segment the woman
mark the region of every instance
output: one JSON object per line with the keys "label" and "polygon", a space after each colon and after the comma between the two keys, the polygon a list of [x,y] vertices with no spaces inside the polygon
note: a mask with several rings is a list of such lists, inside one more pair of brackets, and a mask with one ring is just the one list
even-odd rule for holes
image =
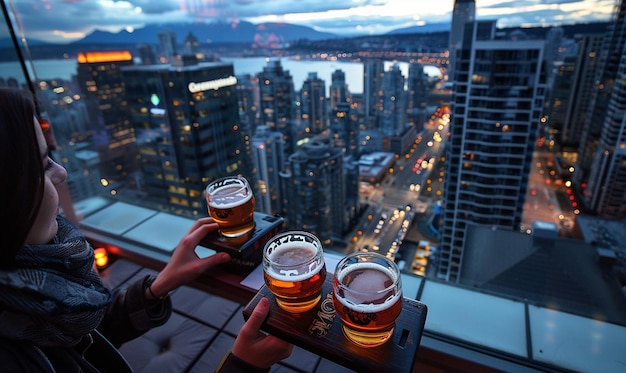
{"label": "woman", "polygon": [[[0,88],[0,199],[2,224],[0,252],[0,359],[3,371],[20,372],[62,372],[69,371],[98,372],[106,370],[114,372],[131,371],[115,347],[167,321],[172,308],[168,293],[192,280],[215,265],[231,260],[227,253],[219,253],[204,259],[198,259],[193,250],[206,234],[218,228],[211,218],[198,219],[181,240],[168,263],[155,278],[147,276],[129,287],[126,291],[113,294],[103,285],[93,266],[93,250],[74,225],[58,213],[59,197],[55,187],[66,180],[67,174],[64,168],[52,160],[41,128],[35,116],[35,109],[31,96],[24,91]],[[263,334],[259,329],[269,310],[268,300],[264,300],[256,308],[236,339],[232,350],[222,362],[220,370],[226,372],[245,372],[268,371],[272,364],[290,355],[292,346],[282,340]]]}

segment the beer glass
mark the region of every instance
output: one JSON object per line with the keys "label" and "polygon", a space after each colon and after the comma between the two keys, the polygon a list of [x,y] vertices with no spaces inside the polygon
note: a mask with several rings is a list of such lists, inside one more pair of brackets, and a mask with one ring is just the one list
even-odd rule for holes
{"label": "beer glass", "polygon": [[301,231],[289,231],[277,235],[270,239],[264,246],[263,259],[263,271],[264,281],[266,285],[274,295],[278,306],[284,310],[293,313],[299,313],[307,311],[316,306],[321,298],[321,289],[326,277],[326,269],[321,242],[315,235]]}
{"label": "beer glass", "polygon": [[253,230],[255,226],[254,218],[255,200],[250,186],[245,178],[237,176],[233,176],[218,179],[206,186],[206,199],[208,207],[208,212],[218,225],[219,232],[226,238],[239,238],[245,236]]}
{"label": "beer glass", "polygon": [[348,339],[357,345],[364,347],[372,347],[381,345],[391,338],[395,325],[395,321],[402,311],[402,297],[400,272],[393,260],[374,252],[357,252],[342,258],[338,263],[335,271],[333,283],[333,303],[335,310],[341,321],[344,334]]}

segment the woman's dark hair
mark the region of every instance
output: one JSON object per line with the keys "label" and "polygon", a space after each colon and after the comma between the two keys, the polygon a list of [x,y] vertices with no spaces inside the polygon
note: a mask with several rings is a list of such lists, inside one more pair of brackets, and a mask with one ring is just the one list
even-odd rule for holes
{"label": "woman's dark hair", "polygon": [[6,268],[11,266],[17,253],[23,246],[36,217],[43,197],[44,181],[44,173],[42,161],[34,126],[35,106],[33,96],[29,91],[9,88],[0,88],[0,227],[0,268]]}

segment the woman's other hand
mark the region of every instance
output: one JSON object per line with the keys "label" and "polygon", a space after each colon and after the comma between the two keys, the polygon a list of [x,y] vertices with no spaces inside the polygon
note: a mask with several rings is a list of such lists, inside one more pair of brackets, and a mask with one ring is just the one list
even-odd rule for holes
{"label": "woman's other hand", "polygon": [[217,224],[209,217],[205,217],[197,220],[181,240],[175,249],[171,258],[167,264],[152,283],[151,288],[152,295],[148,290],[146,295],[148,299],[155,298],[151,295],[158,297],[162,297],[166,295],[170,292],[192,281],[201,274],[210,268],[222,263],[226,263],[230,260],[230,256],[226,253],[220,252],[202,259],[197,256],[194,250],[202,239],[209,233],[218,230]]}
{"label": "woman's other hand", "polygon": [[261,326],[268,314],[270,306],[268,298],[262,298],[256,306],[246,323],[241,329],[232,348],[232,354],[249,364],[264,369],[268,368],[277,362],[286,358],[292,353],[293,345],[271,335],[267,335],[260,330]]}

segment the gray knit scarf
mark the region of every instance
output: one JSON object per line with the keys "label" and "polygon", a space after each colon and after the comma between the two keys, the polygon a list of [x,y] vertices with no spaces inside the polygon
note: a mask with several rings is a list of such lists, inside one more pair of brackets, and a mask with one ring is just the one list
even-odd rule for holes
{"label": "gray knit scarf", "polygon": [[8,270],[0,270],[0,336],[15,340],[30,341],[41,346],[70,346],[79,341],[82,336],[94,330],[101,322],[112,299],[111,293],[103,284],[93,265],[93,250],[79,230],[71,222],[59,215],[57,219],[59,230],[51,243],[43,245],[26,245],[16,255],[16,268]]}

